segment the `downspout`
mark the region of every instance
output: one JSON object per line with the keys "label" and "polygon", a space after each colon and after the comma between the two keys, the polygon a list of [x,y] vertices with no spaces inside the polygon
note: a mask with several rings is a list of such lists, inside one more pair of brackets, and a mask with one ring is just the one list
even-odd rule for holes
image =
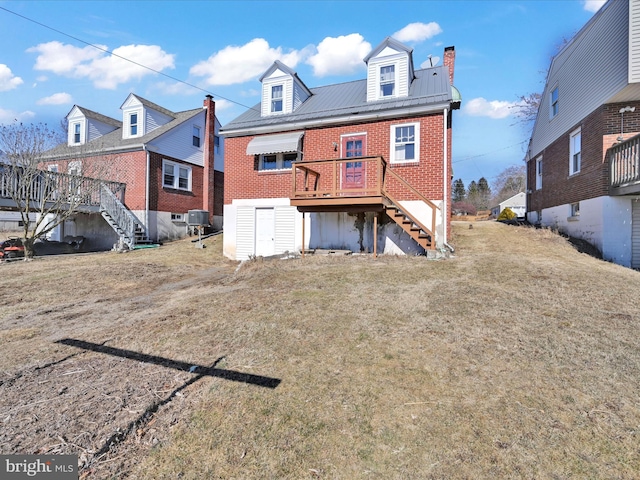
{"label": "downspout", "polygon": [[448,142],[447,125],[448,109],[445,107],[443,111],[443,142],[444,146],[443,163],[443,187],[444,193],[443,197],[442,214],[443,236],[443,245],[447,247],[453,254],[454,248],[447,243],[447,207],[448,185],[450,181],[448,177]]}
{"label": "downspout", "polygon": [[150,206],[149,198],[150,178],[149,180],[150,172],[150,154],[147,148],[147,144],[143,144],[143,150],[146,154],[145,187],[145,227],[147,231],[147,236],[149,233],[149,204]]}

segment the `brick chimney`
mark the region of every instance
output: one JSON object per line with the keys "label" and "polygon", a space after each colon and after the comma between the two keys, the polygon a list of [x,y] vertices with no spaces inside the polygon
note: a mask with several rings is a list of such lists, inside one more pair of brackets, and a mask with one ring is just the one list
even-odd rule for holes
{"label": "brick chimney", "polygon": [[455,52],[455,46],[449,47],[445,47],[444,52],[444,56],[443,65],[449,67],[449,72],[450,84],[453,85],[454,77]]}
{"label": "brick chimney", "polygon": [[203,163],[204,167],[203,178],[203,204],[202,209],[208,212],[211,225],[214,211],[214,158],[215,148],[214,144],[215,132],[215,103],[211,95],[206,95],[203,105],[205,111],[205,129],[203,155]]}

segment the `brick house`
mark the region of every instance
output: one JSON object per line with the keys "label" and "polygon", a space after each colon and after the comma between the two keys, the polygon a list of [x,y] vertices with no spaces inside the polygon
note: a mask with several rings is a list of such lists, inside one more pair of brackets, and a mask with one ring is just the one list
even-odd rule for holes
{"label": "brick house", "polygon": [[261,77],[261,102],[220,129],[225,140],[224,253],[229,258],[241,260],[260,255],[266,256],[309,249],[345,249],[353,251],[415,254],[446,246],[450,226],[451,136],[451,111],[460,107],[460,95],[452,84],[455,53],[454,47],[445,48],[444,65],[414,71],[412,50],[392,38],[387,38],[364,59],[367,69],[367,79],[309,89],[294,71],[277,60]]}
{"label": "brick house", "polygon": [[640,268],[640,166],[638,162],[638,135],[640,127],[640,0],[620,1],[609,0],[552,60],[527,153],[527,217],[529,221],[556,228],[566,234],[586,240],[601,251],[604,259],[629,267]]}
{"label": "brick house", "polygon": [[[132,219],[138,231],[153,242],[179,238],[187,234],[187,211],[192,210],[208,211],[208,219],[213,228],[221,228],[224,179],[223,166],[223,151],[218,132],[220,126],[215,114],[215,103],[211,96],[207,95],[201,108],[178,112],[173,112],[132,93],[121,106],[122,120],[117,120],[75,105],[67,115],[68,131],[67,142],[45,153],[44,158],[47,170],[84,176],[103,178],[125,184],[122,201],[126,217]],[[117,222],[101,208],[102,216],[89,213],[81,214],[59,226],[52,234],[52,239],[59,240],[66,236],[83,235],[94,249],[109,248],[119,239]]]}

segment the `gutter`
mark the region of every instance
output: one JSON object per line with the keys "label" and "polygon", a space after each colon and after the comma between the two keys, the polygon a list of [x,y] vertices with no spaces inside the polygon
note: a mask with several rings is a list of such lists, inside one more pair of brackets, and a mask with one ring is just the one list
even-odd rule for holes
{"label": "gutter", "polygon": [[145,228],[147,231],[147,237],[149,234],[149,201],[150,179],[149,180],[150,172],[150,153],[147,147],[147,144],[142,144],[142,148],[146,155],[145,180]]}
{"label": "gutter", "polygon": [[355,111],[351,114],[323,119],[310,119],[296,122],[295,120],[290,122],[243,128],[237,128],[228,130],[220,129],[219,134],[223,135],[227,138],[232,137],[253,135],[267,133],[280,133],[292,130],[309,127],[340,125],[346,123],[352,123],[360,121],[367,121],[428,113],[434,113],[440,111],[443,105],[450,105],[447,103],[441,103],[436,105],[431,105],[426,108],[423,106],[409,107],[398,109],[394,109],[382,112],[377,111],[373,113],[368,112],[361,114]]}
{"label": "gutter", "polygon": [[442,210],[443,234],[443,245],[447,245],[447,206],[448,184],[449,182],[447,169],[448,163],[448,146],[447,123],[448,109],[445,107],[443,111],[443,143],[444,147],[443,158],[443,206]]}

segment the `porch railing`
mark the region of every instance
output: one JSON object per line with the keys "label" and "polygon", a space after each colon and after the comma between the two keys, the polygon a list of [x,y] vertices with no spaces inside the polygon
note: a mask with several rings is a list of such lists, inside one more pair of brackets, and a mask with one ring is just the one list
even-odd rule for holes
{"label": "porch railing", "polygon": [[609,149],[610,177],[610,187],[619,187],[634,183],[640,182],[640,135],[637,135]]}
{"label": "porch railing", "polygon": [[48,204],[58,204],[60,208],[93,207],[99,207],[101,199],[101,185],[107,187],[122,203],[124,200],[125,184],[118,182],[107,181],[62,173],[39,170],[33,171],[9,165],[0,165],[0,198],[10,199],[16,201],[17,206],[29,204],[34,206]]}

